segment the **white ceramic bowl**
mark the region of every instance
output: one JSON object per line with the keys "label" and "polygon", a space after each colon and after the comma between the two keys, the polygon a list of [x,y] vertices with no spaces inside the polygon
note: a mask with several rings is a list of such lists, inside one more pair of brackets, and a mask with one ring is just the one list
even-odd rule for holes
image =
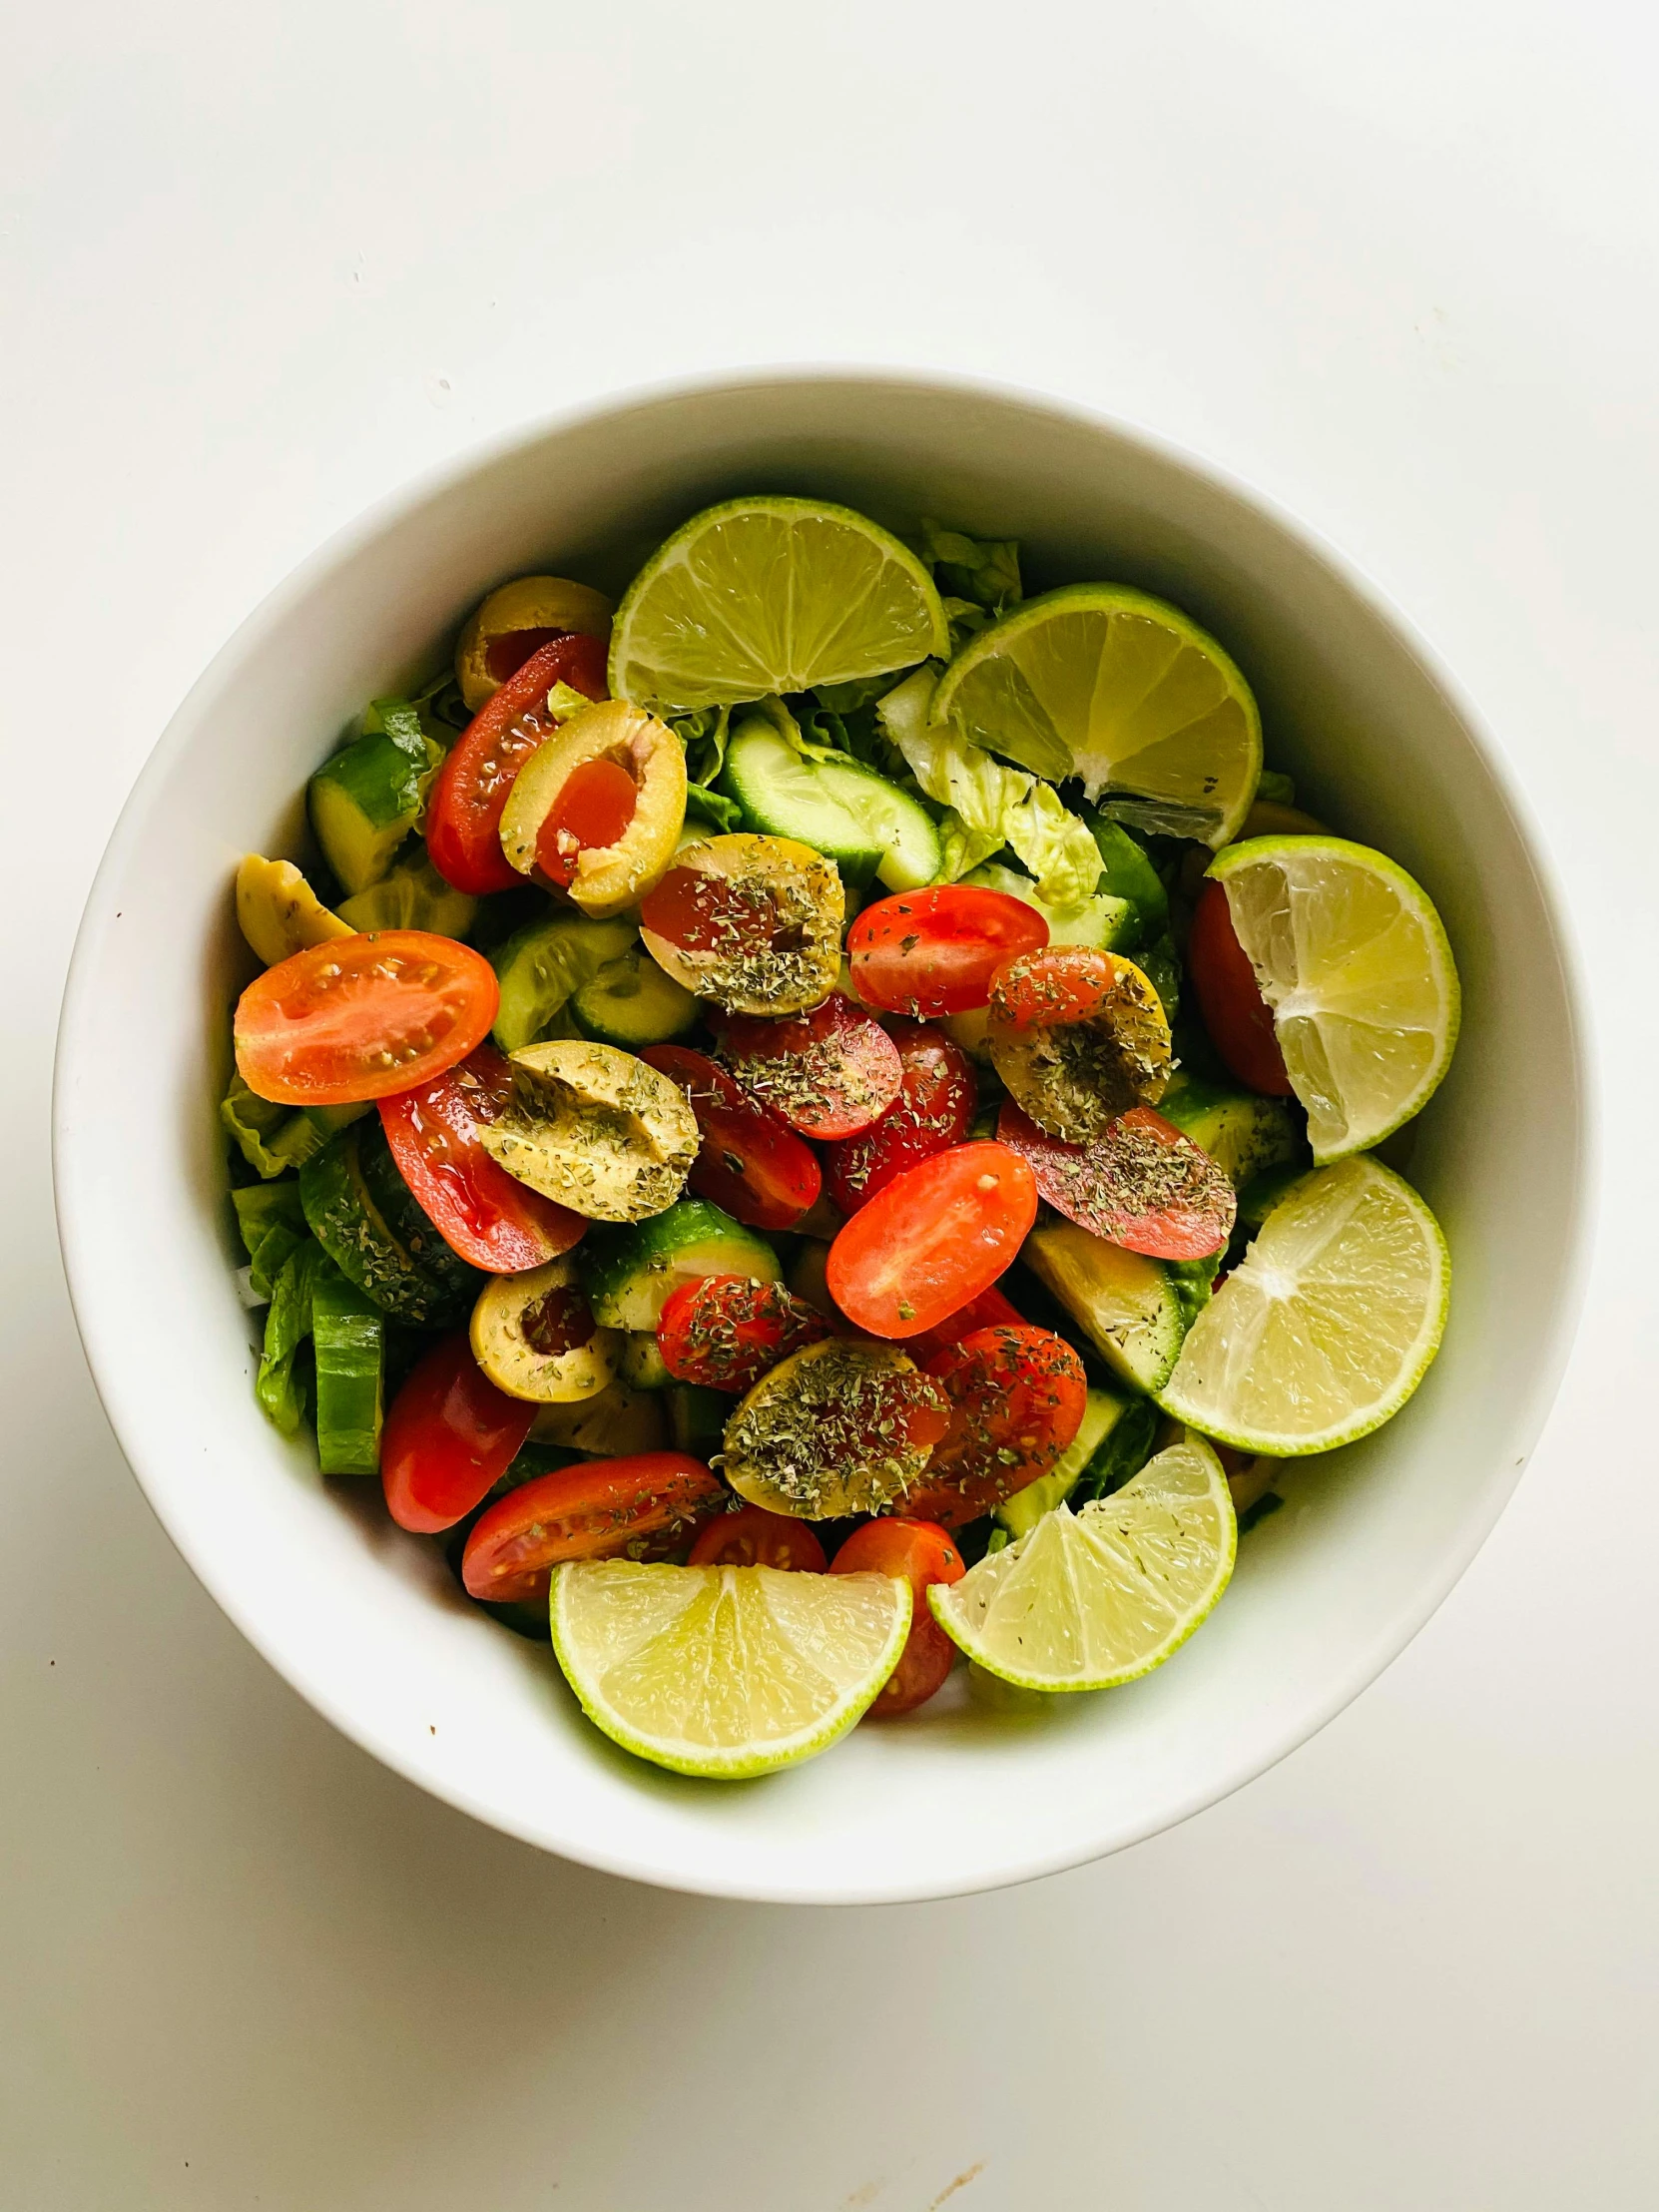
{"label": "white ceramic bowl", "polygon": [[[75,956],[59,1045],[56,1150],[61,1234],[82,1335],[108,1412],[153,1507],[208,1589],[273,1665],[354,1740],[415,1782],[498,1828],[579,1861],[673,1887],[758,1899],[847,1902],[923,1898],[1016,1882],[1141,1840],[1228,1793],[1306,1739],[1391,1660],[1453,1584],[1505,1503],[1554,1392],[1578,1305],[1589,1177],[1584,1040],[1571,960],[1546,875],[1495,747],[1398,617],[1333,553],[1251,493],[1153,440],[1080,408],[936,377],[807,373],[729,379],[618,402],[532,432],[390,503],[330,543],[244,625],[179,710],[132,796],[94,886]],[[460,1599],[432,1547],[392,1529],[367,1489],[329,1483],[258,1413],[217,1120],[230,1003],[250,969],[232,920],[231,872],[244,849],[292,850],[302,783],[361,704],[417,669],[490,585],[549,568],[618,587],[651,543],[708,500],[756,488],[827,494],[903,527],[921,514],[1022,541],[1030,582],[1126,578],[1173,598],[1221,636],[1258,690],[1270,752],[1324,818],[1402,860],[1438,901],[1462,970],[1466,1014],[1453,1070],[1424,1116],[1412,1172],[1445,1226],[1455,1263],[1451,1320],[1440,1359],[1406,1411],[1371,1440],[1290,1473],[1286,1507],[1246,1541],[1230,1592],[1204,1632],[1150,1679],[1025,1722],[990,1717],[951,1691],[906,1724],[864,1727],[824,1760],[757,1784],[703,1786],[626,1759],[581,1720],[548,1653],[498,1629]]]}

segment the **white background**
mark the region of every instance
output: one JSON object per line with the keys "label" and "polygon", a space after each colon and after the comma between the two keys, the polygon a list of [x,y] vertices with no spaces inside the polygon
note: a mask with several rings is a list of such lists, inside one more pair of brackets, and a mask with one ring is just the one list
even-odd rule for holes
{"label": "white background", "polygon": [[[1603,0],[1032,4],[618,0],[290,0],[282,8],[69,3],[10,11],[0,122],[3,228],[4,1003],[0,1635],[0,2200],[6,2212],[1515,2212],[1655,2203],[1656,1456],[1650,1419],[1659,1184],[1654,1164],[1659,237],[1652,12]],[[485,434],[605,390],[707,365],[811,358],[946,365],[1053,388],[1137,417],[1254,478],[1343,545],[1415,616],[1499,731],[1544,820],[1589,958],[1608,1096],[1608,1196],[1596,1285],[1561,1402],[1510,1510],[1442,1614],[1360,1704],[1270,1777],[1171,1836],[1030,1890],[933,1907],[836,1914],[721,1906],[632,1888],[540,1857],[423,1798],[330,1734],[218,1617],[152,1521],[105,1428],[76,1344],[56,1255],[45,1148],[50,1054],[62,976],[86,887],[125,793],[177,701],[237,621],[317,541],[369,501]]]}

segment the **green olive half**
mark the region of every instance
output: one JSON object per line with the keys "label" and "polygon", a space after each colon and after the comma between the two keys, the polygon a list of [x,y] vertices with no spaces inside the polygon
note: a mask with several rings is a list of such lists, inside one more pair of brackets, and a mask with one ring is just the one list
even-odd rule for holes
{"label": "green olive half", "polygon": [[493,1278],[477,1299],[470,1323],[470,1340],[475,1359],[491,1382],[510,1395],[543,1404],[571,1403],[593,1398],[613,1382],[622,1333],[597,1327],[580,1289],[574,1258],[563,1257],[525,1274]]}
{"label": "green olive half", "polygon": [[501,818],[500,834],[504,857],[522,873],[538,877],[538,843],[543,826],[575,770],[604,760],[623,768],[635,786],[634,814],[614,844],[581,850],[565,894],[584,912],[596,918],[608,918],[632,906],[653,889],[670,865],[685,819],[687,788],[684,748],[675,733],[651,714],[624,701],[604,701],[577,711],[531,755],[515,780]]}
{"label": "green olive half", "polygon": [[527,636],[537,645],[557,635],[576,632],[607,640],[611,625],[611,604],[603,595],[577,582],[550,576],[529,576],[506,583],[487,596],[465,625],[455,651],[455,672],[465,705],[475,715],[526,656],[522,646]]}
{"label": "green olive half", "polygon": [[323,906],[300,870],[289,861],[273,861],[258,854],[245,855],[235,879],[238,923],[251,947],[268,966],[276,964],[296,952],[329,939],[353,933],[356,925]]}
{"label": "green olive half", "polygon": [[1156,1105],[1168,1085],[1173,1065],[1170,1027],[1155,987],[1139,967],[1119,955],[1101,954],[1112,965],[1112,989],[1104,1005],[1088,1019],[1025,1027],[1003,1017],[999,995],[1006,981],[1017,976],[1021,960],[1010,961],[993,983],[986,1034],[990,1057],[999,1078],[1020,1107],[1044,1132],[1071,1143],[1090,1143],[1123,1113],[1138,1105]]}
{"label": "green olive half", "polygon": [[501,1167],[527,1185],[591,1220],[634,1223],[662,1212],[680,1196],[701,1144],[697,1119],[682,1090],[670,1079],[631,1054],[610,1045],[567,1038],[528,1046],[511,1055],[515,1076],[512,1096],[497,1120],[479,1129],[479,1140]]}
{"label": "green olive half", "polygon": [[942,1413],[945,1401],[938,1389],[897,1347],[858,1340],[830,1339],[792,1355],[762,1378],[747,1393],[725,1427],[723,1469],[728,1483],[747,1501],[785,1515],[815,1520],[882,1510],[920,1477],[933,1446],[913,1441],[918,1413]]}

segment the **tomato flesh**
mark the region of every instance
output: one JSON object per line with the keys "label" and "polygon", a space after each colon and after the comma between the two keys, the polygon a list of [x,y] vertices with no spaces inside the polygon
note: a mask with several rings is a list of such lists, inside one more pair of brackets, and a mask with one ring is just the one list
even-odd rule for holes
{"label": "tomato flesh", "polygon": [[245,1081],[262,1098],[295,1106],[335,1105],[375,1100],[416,1087],[465,1059],[488,1035],[500,997],[494,971],[480,954],[447,937],[420,930],[390,930],[332,939],[303,949],[267,970],[241,995],[234,1022],[237,1066]]}
{"label": "tomato flesh", "polygon": [[643,925],[668,943],[685,952],[735,952],[774,940],[780,919],[776,900],[766,883],[673,866],[643,901],[640,908]]}
{"label": "tomato flesh", "polygon": [[1152,1257],[1182,1261],[1210,1256],[1228,1243],[1238,1203],[1231,1180],[1211,1157],[1150,1108],[1136,1107],[1122,1115],[1088,1145],[1070,1144],[1043,1131],[1010,1099],[999,1110],[997,1137],[1031,1164],[1041,1198],[1070,1221],[1126,1249]]}
{"label": "tomato flesh", "polygon": [[444,1339],[422,1358],[401,1386],[386,1416],[381,1442],[381,1478],[388,1511],[400,1527],[419,1533],[433,1533],[451,1527],[473,1509],[510,1465],[526,1438],[537,1407],[500,1391],[478,1368],[464,1332]]}
{"label": "tomato flesh", "polygon": [[1023,1326],[1023,1318],[1000,1290],[992,1286],[937,1324],[906,1341],[906,1349],[910,1357],[924,1367],[936,1355],[977,1331],[1001,1324]]}
{"label": "tomato flesh", "polygon": [[834,993],[810,1012],[781,1019],[725,1017],[720,1030],[721,1052],[745,1089],[804,1135],[828,1140],[851,1136],[881,1118],[899,1096],[903,1071],[898,1049],[877,1021]]}
{"label": "tomato flesh", "polygon": [[827,1285],[836,1305],[858,1327],[879,1338],[906,1340],[934,1327],[989,1288],[1011,1264],[1035,1219],[1038,1191],[1029,1165],[1001,1143],[988,1141],[958,1146],[906,1171],[857,1212],[833,1240],[827,1265]]}
{"label": "tomato flesh", "polygon": [[548,711],[547,694],[561,682],[595,700],[607,697],[605,643],[579,633],[559,635],[537,649],[489,699],[462,734],[433,781],[428,805],[427,849],[433,864],[453,887],[475,896],[522,886],[525,878],[507,861],[500,844],[500,821],[511,787],[527,759],[559,724]]}
{"label": "tomato flesh", "polygon": [[893,1105],[868,1129],[828,1146],[824,1169],[830,1197],[842,1214],[850,1215],[905,1170],[966,1139],[976,1107],[976,1081],[967,1055],[941,1030],[916,1022],[894,1022],[887,1031],[900,1057],[901,1089]]}
{"label": "tomato flesh", "polygon": [[584,851],[608,848],[618,842],[634,820],[639,790],[628,770],[616,761],[600,758],[579,764],[564,782],[537,834],[537,864],[552,882],[566,888],[573,880]]}
{"label": "tomato flesh", "polygon": [[1188,971],[1204,1026],[1224,1063],[1238,1080],[1256,1092],[1275,1097],[1294,1094],[1276,1034],[1272,1013],[1263,997],[1252,964],[1234,932],[1224,884],[1207,879],[1197,901],[1188,943]]}
{"label": "tomato flesh", "polygon": [[660,1451],[569,1465],[532,1480],[497,1501],[479,1519],[468,1537],[462,1559],[462,1580],[470,1596],[489,1602],[535,1603],[546,1598],[552,1567],[566,1560],[628,1556],[636,1558],[659,1557],[677,1548],[730,1494],[704,1463],[681,1451]]}
{"label": "tomato flesh", "polygon": [[557,628],[543,627],[503,633],[491,639],[485,651],[485,665],[488,676],[499,686],[518,672],[533,655],[547,645],[570,634]]}
{"label": "tomato flesh", "polygon": [[989,995],[995,1020],[1003,1026],[1018,1029],[1051,1027],[1091,1020],[1111,1002],[1115,991],[1116,967],[1110,954],[1088,947],[1067,944],[1022,956],[996,974]]}
{"label": "tomato flesh", "polygon": [[933,1521],[897,1515],[865,1522],[850,1535],[835,1554],[831,1572],[878,1572],[909,1579],[912,1592],[912,1616],[909,1634],[894,1671],[868,1710],[871,1718],[894,1717],[924,1704],[942,1686],[955,1660],[955,1648],[928,1610],[926,1590],[933,1583],[954,1583],[965,1573],[965,1562],[947,1530]]}
{"label": "tomato flesh", "polygon": [[822,1544],[813,1529],[801,1519],[773,1513],[752,1503],[706,1524],[694,1542],[686,1563],[693,1566],[729,1565],[742,1566],[760,1565],[786,1571],[826,1572],[828,1561]]}
{"label": "tomato flesh", "polygon": [[572,1249],[586,1231],[586,1220],[510,1176],[481,1146],[478,1129],[496,1120],[510,1097],[513,1077],[509,1061],[486,1043],[457,1065],[418,1087],[379,1100],[378,1111],[395,1163],[418,1203],[451,1248],[472,1265],[496,1274],[517,1274],[540,1266]]}
{"label": "tomato flesh", "polygon": [[1022,899],[985,888],[956,884],[936,886],[883,899],[861,911],[848,934],[846,950],[859,999],[884,1011],[932,1018],[971,1010],[987,1004],[991,975],[1010,958],[1048,944],[1047,921]]}
{"label": "tomato flesh", "polygon": [[1075,1437],[1086,1406],[1086,1377],[1076,1352],[1052,1333],[1022,1323],[977,1331],[927,1362],[927,1373],[942,1385],[950,1404],[950,1430],[934,1452],[922,1480],[905,1493],[904,1507],[952,1529],[979,1517],[1048,1471]]}
{"label": "tomato flesh", "polygon": [[740,1394],[789,1355],[831,1334],[828,1320],[778,1283],[759,1282],[747,1276],[722,1273],[684,1284],[669,1297],[658,1324],[658,1346],[665,1365],[677,1381]]}
{"label": "tomato flesh", "polygon": [[689,1177],[691,1189],[748,1225],[770,1231],[789,1229],[818,1202],[823,1179],[819,1161],[806,1142],[775,1114],[748,1095],[730,1071],[694,1048],[669,1045],[648,1047],[639,1056],[684,1089],[698,1122],[703,1141]]}

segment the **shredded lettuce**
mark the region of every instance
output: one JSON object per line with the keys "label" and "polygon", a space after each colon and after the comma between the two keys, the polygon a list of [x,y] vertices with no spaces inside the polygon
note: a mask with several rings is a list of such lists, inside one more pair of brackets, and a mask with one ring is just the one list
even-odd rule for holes
{"label": "shredded lettuce", "polygon": [[309,1238],[288,1256],[276,1278],[266,1324],[264,1348],[256,1382],[256,1396],[267,1415],[283,1434],[293,1434],[307,1410],[303,1377],[295,1372],[296,1356],[312,1329],[312,1296],[320,1273],[327,1263],[321,1247]]}
{"label": "shredded lettuce", "polygon": [[723,832],[730,832],[742,827],[742,811],[732,799],[687,780],[687,813],[700,815]]}
{"label": "shredded lettuce", "polygon": [[382,734],[423,769],[429,765],[432,745],[425,732],[418,707],[404,699],[383,699],[372,702],[364,714],[362,735],[366,736]]}
{"label": "shredded lettuce", "polygon": [[1280,772],[1264,769],[1261,773],[1256,795],[1258,799],[1294,808],[1296,804],[1296,784],[1290,776]]}
{"label": "shredded lettuce", "polygon": [[244,1187],[232,1193],[240,1231],[250,1259],[249,1283],[256,1300],[270,1300],[283,1264],[309,1235],[300,1203],[297,1180]]}
{"label": "shredded lettuce", "polygon": [[230,1088],[220,1107],[221,1122],[247,1161],[264,1179],[272,1179],[300,1166],[317,1152],[336,1129],[373,1110],[368,1104],[337,1108],[307,1108],[294,1110],[261,1098],[233,1071]]}
{"label": "shredded lettuce", "polygon": [[946,597],[947,614],[952,600],[997,616],[1022,599],[1018,541],[973,538],[924,518],[920,523],[922,559],[932,567],[937,587]]}

